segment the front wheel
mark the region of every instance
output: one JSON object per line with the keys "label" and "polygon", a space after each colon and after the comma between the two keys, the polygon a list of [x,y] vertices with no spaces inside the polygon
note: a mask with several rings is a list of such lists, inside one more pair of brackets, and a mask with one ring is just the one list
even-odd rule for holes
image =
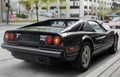
{"label": "front wheel", "polygon": [[90,43],[86,42],[84,43],[83,44],[80,50],[80,53],[77,59],[71,63],[71,66],[76,69],[82,72],[86,71],[89,67],[91,59],[91,53],[92,49]]}

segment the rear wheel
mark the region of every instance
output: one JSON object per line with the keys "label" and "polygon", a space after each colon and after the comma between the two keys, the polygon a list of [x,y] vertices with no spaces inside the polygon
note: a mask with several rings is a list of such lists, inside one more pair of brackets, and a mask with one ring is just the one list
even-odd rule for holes
{"label": "rear wheel", "polygon": [[83,43],[83,44],[81,48],[80,53],[77,59],[71,63],[71,65],[73,68],[78,70],[82,72],[86,71],[89,67],[91,59],[91,49],[92,51],[91,45],[87,42]]}

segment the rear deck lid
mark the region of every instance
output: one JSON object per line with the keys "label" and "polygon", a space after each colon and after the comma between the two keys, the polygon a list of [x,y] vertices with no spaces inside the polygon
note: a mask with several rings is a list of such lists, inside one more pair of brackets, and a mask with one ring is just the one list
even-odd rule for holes
{"label": "rear deck lid", "polygon": [[27,31],[33,31],[44,32],[57,33],[61,32],[65,27],[53,27],[49,26],[51,27],[47,26],[31,26],[33,27],[28,27],[20,29],[20,30]]}

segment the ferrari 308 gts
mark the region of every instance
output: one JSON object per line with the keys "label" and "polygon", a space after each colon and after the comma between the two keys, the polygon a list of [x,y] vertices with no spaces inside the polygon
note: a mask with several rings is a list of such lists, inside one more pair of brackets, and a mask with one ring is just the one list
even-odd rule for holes
{"label": "ferrari 308 gts", "polygon": [[59,62],[63,62],[61,61],[67,62],[73,67],[77,70],[84,72],[85,71],[89,68],[92,56],[96,53],[99,52],[106,50],[110,53],[114,53],[117,51],[118,39],[118,35],[116,32],[107,30],[100,24],[96,21],[92,20],[88,20],[70,19],[50,19],[41,22],[30,25],[29,25],[22,27],[19,28],[15,30],[9,30],[5,32],[4,37],[4,43],[2,44],[2,48],[6,49],[11,52],[13,57],[20,59],[31,62],[35,62],[43,64],[53,64]]}

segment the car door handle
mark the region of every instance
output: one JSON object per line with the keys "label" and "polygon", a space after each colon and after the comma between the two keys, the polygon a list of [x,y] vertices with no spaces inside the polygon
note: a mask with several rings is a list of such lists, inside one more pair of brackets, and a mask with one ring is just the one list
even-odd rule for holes
{"label": "car door handle", "polygon": [[97,37],[96,40],[104,39],[106,36],[100,36],[102,37]]}

